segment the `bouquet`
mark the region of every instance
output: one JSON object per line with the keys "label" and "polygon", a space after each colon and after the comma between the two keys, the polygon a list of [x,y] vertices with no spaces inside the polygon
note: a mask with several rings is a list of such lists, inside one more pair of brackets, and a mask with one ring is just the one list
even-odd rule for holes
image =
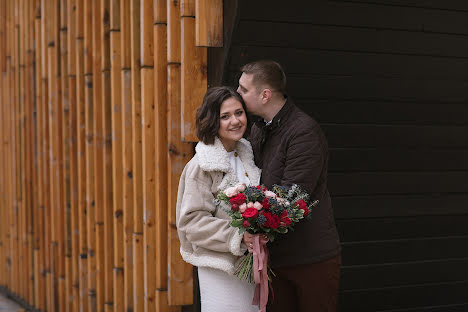
{"label": "bouquet", "polygon": [[[240,234],[247,232],[253,234],[264,234],[269,240],[260,240],[259,235],[255,236],[253,252],[246,255],[241,258],[234,274],[242,280],[257,284],[254,300],[255,303],[260,295],[263,299],[265,306],[268,295],[268,285],[269,276],[267,272],[268,252],[266,245],[267,241],[273,242],[279,234],[285,234],[294,229],[295,224],[306,217],[310,216],[310,210],[318,204],[318,199],[310,203],[308,194],[297,185],[285,186],[274,185],[270,191],[262,185],[248,187],[243,184],[238,184],[218,193],[217,198],[218,204],[223,201],[230,209],[226,210],[231,219],[230,225],[239,229]],[[264,285],[259,287],[260,283]]]}

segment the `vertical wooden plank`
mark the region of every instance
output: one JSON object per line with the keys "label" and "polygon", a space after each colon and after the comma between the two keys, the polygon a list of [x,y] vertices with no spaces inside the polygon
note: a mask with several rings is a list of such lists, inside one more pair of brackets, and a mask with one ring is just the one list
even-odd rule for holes
{"label": "vertical wooden plank", "polygon": [[[5,237],[4,243],[5,249],[5,283],[11,288],[11,233],[10,220],[12,208],[12,200],[13,190],[11,174],[12,163],[11,132],[11,115],[10,108],[11,110],[10,101],[10,78],[9,80],[10,66],[8,61],[6,67],[6,71],[2,73],[3,83],[2,102],[3,100],[5,127],[6,131],[5,138],[5,150],[6,154],[5,169],[6,191],[8,193],[4,215],[4,222],[5,226],[1,227],[4,229]],[[5,28],[8,29],[8,23],[6,22]]]}
{"label": "vertical wooden plank", "polygon": [[[134,251],[133,246],[134,215],[133,210],[133,147],[132,114],[131,79],[131,50],[130,46],[131,42],[130,11],[130,0],[121,0],[120,4],[121,38],[121,84],[122,111],[123,151],[123,199],[124,247],[124,268],[123,272],[124,276],[124,306],[126,311],[134,310],[134,296],[136,292],[136,288],[143,284],[141,280],[134,281],[133,258]],[[135,309],[136,310],[141,311],[141,309]]]}
{"label": "vertical wooden plank", "polygon": [[122,81],[122,117],[123,139],[123,171],[124,176],[123,187],[124,235],[124,292],[125,296],[124,301],[125,310],[130,310],[134,309],[134,294],[137,293],[137,288],[143,285],[143,280],[134,281],[134,266],[133,262],[134,248],[133,231],[134,227],[133,196],[133,165],[132,112],[131,89],[131,70],[122,69],[121,77]]}
{"label": "vertical wooden plank", "polygon": [[43,254],[45,263],[44,268],[46,284],[45,295],[46,293],[46,307],[48,311],[54,311],[55,307],[52,292],[53,285],[52,280],[52,254],[51,249],[52,245],[51,238],[51,208],[50,161],[50,140],[49,129],[48,106],[49,98],[48,49],[48,35],[47,30],[48,24],[48,20],[47,16],[49,3],[45,0],[41,0],[41,61],[41,91],[42,95],[41,102],[42,138],[43,138],[41,150],[43,157],[43,163],[42,167],[43,177],[43,193],[44,215],[44,250]]}
{"label": "vertical wooden plank", "polygon": [[180,13],[182,17],[195,17],[195,0],[181,0],[180,3]]}
{"label": "vertical wooden plank", "polygon": [[[4,225],[6,221],[7,200],[8,194],[6,177],[7,167],[7,152],[8,154],[7,145],[6,108],[5,100],[6,96],[5,88],[6,74],[0,67],[0,144],[0,169],[4,174],[4,178],[0,180],[0,219]],[[7,285],[6,272],[6,262],[7,264],[6,255],[6,226],[1,226],[0,231],[0,285]],[[3,37],[4,30],[3,21],[0,25],[0,31]],[[4,10],[4,5],[0,0],[0,8]],[[6,49],[4,45],[4,49]]]}
{"label": "vertical wooden plank", "polygon": [[28,163],[29,172],[27,182],[30,193],[28,199],[27,228],[27,253],[29,270],[28,283],[28,301],[35,306],[34,295],[34,281],[35,277],[34,270],[34,239],[36,223],[33,221],[37,219],[36,214],[38,210],[37,199],[37,181],[35,140],[35,118],[36,114],[35,105],[35,95],[36,85],[34,68],[35,64],[34,43],[35,14],[34,9],[34,0],[27,0],[27,18],[28,22],[27,33],[27,56],[26,60],[27,68],[26,68],[28,84],[29,84],[27,96],[28,109],[29,119],[27,132],[28,144],[28,149],[27,154],[29,158]]}
{"label": "vertical wooden plank", "polygon": [[96,274],[96,287],[95,291],[97,308],[100,312],[104,307],[105,270],[104,255],[105,248],[104,245],[104,191],[103,187],[104,183],[104,146],[103,142],[104,136],[103,129],[104,105],[101,101],[103,92],[101,71],[102,47],[100,42],[102,25],[100,9],[101,9],[100,1],[93,1],[92,10],[92,54],[93,100],[94,114],[93,118],[94,144],[94,173],[95,177],[94,181],[95,215],[95,234]]}
{"label": "vertical wooden plank", "polygon": [[71,248],[70,252],[71,260],[71,274],[69,284],[71,288],[71,292],[67,298],[67,309],[74,312],[79,311],[79,217],[78,194],[78,149],[77,145],[78,133],[77,121],[78,123],[77,90],[76,68],[77,66],[76,40],[77,34],[77,6],[75,0],[68,0],[67,5],[67,25],[68,35],[67,39],[68,61],[68,78],[70,117],[70,122],[69,126],[70,138],[69,144],[70,152],[69,160],[70,166],[70,222]]}
{"label": "vertical wooden plank", "polygon": [[143,233],[144,247],[144,265],[145,311],[147,312],[156,310],[155,302],[156,280],[156,220],[155,216],[156,210],[156,178],[155,155],[156,151],[155,140],[155,127],[154,78],[153,35],[153,0],[141,0],[140,12],[141,46],[141,80],[142,132],[142,161],[143,197],[143,221],[144,229]]}
{"label": "vertical wooden plank", "polygon": [[[190,14],[195,12],[187,10],[181,10],[181,82],[182,93],[181,98],[182,112],[181,110],[182,134],[182,139],[186,141],[198,141],[195,132],[195,116],[196,110],[200,104],[207,89],[207,48],[201,47],[195,47],[195,18]],[[193,5],[187,3],[187,9]]]}
{"label": "vertical wooden plank", "polygon": [[72,311],[72,249],[71,242],[72,244],[71,208],[71,179],[70,175],[71,143],[71,122],[72,114],[70,106],[69,77],[69,64],[68,38],[69,36],[67,0],[60,0],[60,38],[59,42],[60,46],[60,75],[62,90],[61,97],[63,118],[62,119],[62,132],[63,138],[61,155],[62,153],[63,164],[61,190],[62,188],[63,200],[62,211],[64,210],[63,218],[60,220],[64,225],[64,241],[65,269],[64,276],[60,276],[61,284],[64,284],[64,289],[60,290],[63,294],[59,296],[61,301],[60,307],[67,311]]}
{"label": "vertical wooden plank", "polygon": [[51,220],[53,258],[54,264],[52,268],[52,276],[55,283],[53,292],[56,296],[53,301],[58,310],[64,310],[63,303],[63,296],[60,279],[64,277],[64,228],[63,219],[61,181],[62,183],[61,171],[62,159],[61,155],[62,145],[62,120],[61,99],[60,94],[61,90],[59,51],[59,27],[60,23],[59,16],[59,1],[53,0],[49,2],[47,19],[49,19],[48,26],[48,74],[50,83],[48,88],[49,94],[49,130],[51,141],[50,175],[51,179]]}
{"label": "vertical wooden plank", "polygon": [[141,41],[140,38],[140,8],[141,4],[140,0],[130,0],[131,54],[130,64],[131,68],[132,118],[133,166],[133,213],[134,221],[133,225],[134,229],[133,238],[134,247],[133,251],[134,293],[134,310],[138,312],[144,310],[144,266],[143,261],[144,257],[143,250],[143,194],[142,171],[142,135],[141,126],[142,122],[141,115],[141,97],[140,48]]}
{"label": "vertical wooden plank", "polygon": [[192,155],[193,147],[191,143],[183,143],[181,140],[181,125],[180,121],[181,109],[181,52],[180,48],[181,34],[181,9],[172,1],[168,0],[168,71],[168,83],[167,87],[168,93],[167,113],[168,151],[168,233],[169,248],[168,253],[168,301],[170,305],[188,305],[193,303],[193,287],[192,266],[183,261],[180,254],[180,245],[177,234],[175,213],[176,209],[177,193],[179,179],[182,171],[185,165],[190,159]]}
{"label": "vertical wooden plank", "polygon": [[93,1],[89,0],[84,0],[84,50],[85,106],[86,156],[86,203],[87,229],[88,281],[88,311],[97,311],[96,292],[96,228],[95,179],[95,166],[94,151],[95,147],[94,124],[95,112],[93,100],[93,68],[92,64],[93,58],[92,32],[93,20],[92,16],[93,12]]}
{"label": "vertical wooden plank", "polygon": [[17,107],[18,95],[17,97],[18,76],[17,72],[18,68],[18,54],[17,45],[18,31],[16,18],[17,10],[16,11],[17,3],[15,2],[10,5],[11,22],[10,23],[10,32],[12,35],[10,40],[11,52],[11,70],[10,77],[11,81],[10,88],[10,98],[12,126],[12,173],[13,185],[14,185],[12,194],[13,198],[13,205],[10,219],[11,233],[11,243],[12,263],[11,267],[12,271],[12,291],[19,294],[19,280],[18,269],[19,257],[18,253],[19,249],[18,242],[18,218],[19,200],[18,195],[20,191],[20,178],[18,175],[19,161],[18,157],[19,153],[18,142],[18,128],[17,115],[18,117]]}
{"label": "vertical wooden plank", "polygon": [[196,46],[213,47],[223,47],[223,0],[195,0],[196,32]]}
{"label": "vertical wooden plank", "polygon": [[142,148],[143,164],[143,207],[144,233],[143,237],[144,241],[144,276],[145,298],[145,311],[147,312],[155,310],[156,272],[156,244],[155,240],[156,236],[156,220],[155,216],[156,194],[155,179],[156,181],[155,154],[156,153],[155,146],[154,101],[153,87],[153,68],[147,68],[145,67],[141,69],[142,85],[142,113],[143,129],[142,134],[143,144]]}
{"label": "vertical wooden plank", "polygon": [[6,4],[7,0],[0,0],[0,45],[3,49],[0,49],[0,72],[6,72],[6,51],[7,53],[6,46],[7,42],[6,37]]}
{"label": "vertical wooden plank", "polygon": [[167,290],[168,281],[167,266],[168,234],[167,236],[167,147],[167,46],[167,0],[158,0],[155,3],[154,44],[154,70],[155,110],[156,148],[155,158],[156,158],[156,217],[156,288],[162,290]]}
{"label": "vertical wooden plank", "polygon": [[76,111],[77,123],[77,176],[78,182],[78,218],[79,240],[78,244],[79,254],[79,310],[82,311],[86,310],[88,306],[88,268],[87,245],[87,221],[86,210],[87,206],[86,195],[86,183],[87,179],[86,174],[86,135],[85,83],[84,72],[85,68],[84,61],[84,25],[85,19],[84,0],[76,0],[76,95],[76,103],[77,107]]}
{"label": "vertical wooden plank", "polygon": [[43,143],[45,139],[43,122],[44,118],[43,113],[43,98],[44,96],[42,84],[42,78],[43,76],[41,62],[43,57],[42,50],[43,42],[41,39],[41,4],[40,0],[35,0],[35,44],[36,66],[36,137],[37,177],[37,202],[38,206],[37,213],[34,222],[36,226],[35,254],[34,258],[35,268],[34,272],[35,276],[35,299],[36,307],[41,310],[45,310],[45,296],[46,282],[44,274],[45,270],[45,243],[46,235],[44,227],[45,195],[44,175],[47,173],[44,170],[45,154],[43,148]]}
{"label": "vertical wooden plank", "polygon": [[182,311],[182,307],[180,306],[170,306],[168,303],[168,294],[167,290],[157,290],[156,293],[157,311],[160,312],[178,312]]}
{"label": "vertical wooden plank", "polygon": [[104,216],[103,215],[104,224],[104,310],[108,311],[113,309],[113,303],[114,299],[113,290],[114,245],[113,226],[113,190],[112,167],[113,166],[112,151],[113,147],[112,142],[112,114],[111,91],[111,62],[110,39],[110,0],[102,0],[100,10],[101,29],[100,38],[101,49],[102,95],[101,102],[103,106],[102,126],[104,150],[103,177],[103,183],[104,203],[103,208]]}
{"label": "vertical wooden plank", "polygon": [[19,36],[18,40],[17,53],[18,58],[17,69],[18,76],[17,77],[18,82],[16,91],[18,95],[17,104],[17,127],[18,164],[17,173],[19,178],[18,199],[18,255],[19,259],[18,266],[18,295],[24,298],[26,295],[26,278],[28,267],[26,263],[27,259],[25,255],[26,251],[25,245],[26,243],[26,206],[25,193],[26,183],[25,164],[26,160],[25,143],[25,95],[26,91],[25,84],[25,36],[24,31],[25,27],[24,18],[24,0],[17,1],[16,14],[16,26]]}
{"label": "vertical wooden plank", "polygon": [[125,296],[124,289],[124,232],[123,221],[124,219],[123,206],[124,197],[123,190],[124,171],[123,166],[123,141],[122,120],[121,77],[121,53],[120,10],[120,0],[115,0],[110,2],[110,44],[111,76],[112,132],[112,155],[113,203],[113,233],[114,243],[113,264],[114,270],[113,281],[114,297],[113,301],[114,311],[124,311],[124,301]]}
{"label": "vertical wooden plank", "polygon": [[169,64],[168,69],[168,136],[169,140],[168,145],[169,149],[168,168],[168,179],[169,235],[169,258],[168,271],[169,275],[168,296],[170,305],[189,305],[193,303],[193,285],[192,266],[181,259],[180,251],[180,244],[177,233],[175,212],[176,208],[178,183],[185,164],[190,160],[193,154],[193,144],[181,142],[180,138],[181,126],[178,122],[180,114],[180,102],[181,70],[179,64]]}

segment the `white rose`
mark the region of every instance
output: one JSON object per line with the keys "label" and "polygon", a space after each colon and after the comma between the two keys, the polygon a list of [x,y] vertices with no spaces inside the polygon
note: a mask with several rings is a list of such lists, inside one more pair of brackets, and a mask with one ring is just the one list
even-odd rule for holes
{"label": "white rose", "polygon": [[245,211],[247,207],[246,203],[244,203],[239,206],[239,210],[241,213],[245,212]]}
{"label": "white rose", "polygon": [[246,188],[245,184],[241,183],[238,184],[234,187],[236,188],[238,192],[243,192]]}
{"label": "white rose", "polygon": [[239,192],[238,192],[236,187],[231,187],[227,188],[224,192],[225,193],[227,197],[232,197],[236,196]]}
{"label": "white rose", "polygon": [[272,198],[276,198],[277,196],[274,192],[270,191],[269,192],[268,190],[264,192],[265,196],[268,197]]}
{"label": "white rose", "polygon": [[255,202],[253,206],[254,206],[254,208],[258,209],[256,210],[260,210],[264,207],[263,206],[260,202],[256,201],[258,202]]}

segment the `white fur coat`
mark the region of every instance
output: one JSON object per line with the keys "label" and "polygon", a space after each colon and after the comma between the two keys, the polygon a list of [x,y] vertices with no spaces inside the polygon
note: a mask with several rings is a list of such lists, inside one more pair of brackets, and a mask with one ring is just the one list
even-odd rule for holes
{"label": "white fur coat", "polygon": [[[230,226],[230,217],[221,209],[217,209],[214,203],[216,193],[238,183],[237,176],[231,166],[229,157],[220,140],[216,138],[213,145],[209,145],[199,142],[196,147],[196,154],[185,167],[180,179],[176,214],[178,234],[181,245],[180,252],[185,261],[195,266],[216,268],[232,274],[235,268],[235,264],[239,257],[244,254],[246,247],[242,243],[242,238],[237,229]],[[251,145],[247,140],[241,139],[237,144],[236,149],[252,184],[258,186],[260,178],[260,169],[255,166]]]}

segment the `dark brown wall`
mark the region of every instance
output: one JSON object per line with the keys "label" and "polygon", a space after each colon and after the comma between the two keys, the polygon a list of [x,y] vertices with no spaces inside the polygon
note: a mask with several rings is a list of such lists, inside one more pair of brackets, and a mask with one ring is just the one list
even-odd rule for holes
{"label": "dark brown wall", "polygon": [[236,86],[239,66],[251,60],[270,58],[283,64],[287,73],[289,95],[321,124],[328,137],[331,152],[329,185],[333,198],[336,219],[342,242],[344,262],[340,295],[340,311],[468,311],[468,1],[401,1],[392,0],[356,1],[328,1],[240,0],[237,19],[224,73],[224,82]]}

